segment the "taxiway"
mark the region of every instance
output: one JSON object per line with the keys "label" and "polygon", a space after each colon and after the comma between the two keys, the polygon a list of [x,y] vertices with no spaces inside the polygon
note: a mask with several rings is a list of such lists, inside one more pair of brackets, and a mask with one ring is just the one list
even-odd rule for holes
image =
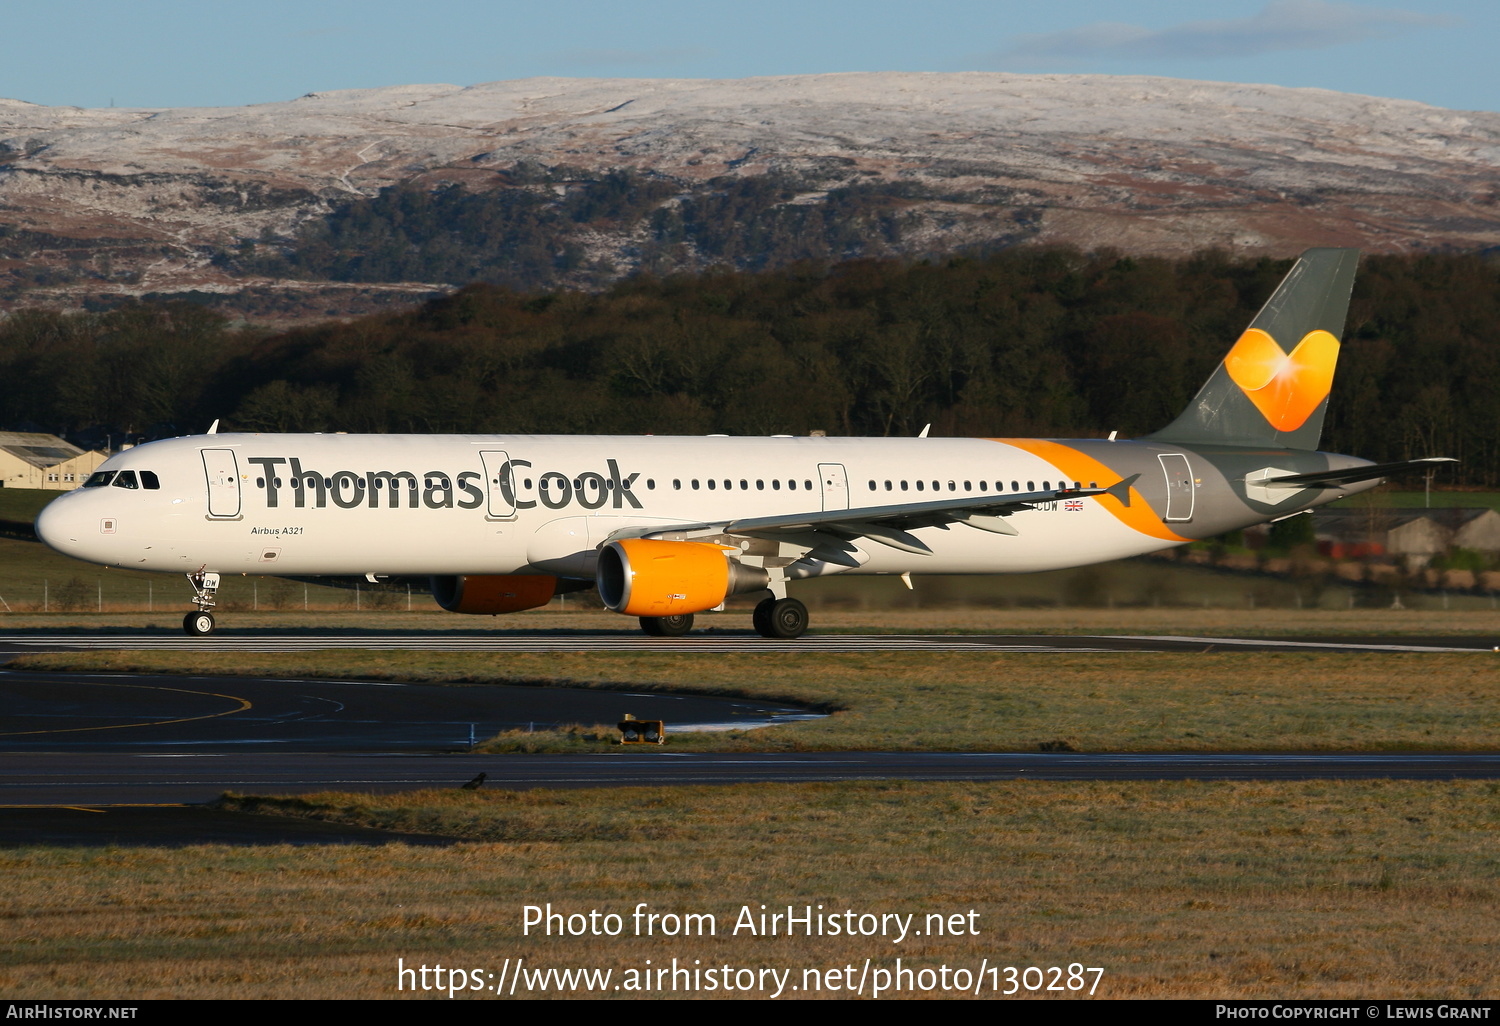
{"label": "taxiway", "polygon": [[287,633],[229,630],[201,639],[162,631],[37,633],[7,632],[0,635],[0,656],[21,652],[103,650],[191,652],[297,652],[327,649],[538,653],[569,652],[737,654],[894,651],[1032,653],[1160,652],[1221,650],[1268,651],[1427,652],[1500,652],[1500,636],[1419,636],[1251,638],[1156,635],[972,635],[943,634],[895,635],[811,634],[790,642],[764,639],[749,631],[708,630],[677,638],[651,638],[633,630],[590,632],[564,630],[540,632],[503,631],[307,632]]}

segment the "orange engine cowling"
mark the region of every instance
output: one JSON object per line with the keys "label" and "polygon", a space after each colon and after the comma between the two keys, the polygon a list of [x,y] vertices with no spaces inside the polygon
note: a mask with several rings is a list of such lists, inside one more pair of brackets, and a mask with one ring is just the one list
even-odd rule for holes
{"label": "orange engine cowling", "polygon": [[431,592],[436,602],[445,610],[458,613],[491,615],[521,611],[546,605],[557,591],[558,578],[548,575],[466,575],[462,576],[435,576],[431,578]]}
{"label": "orange engine cowling", "polygon": [[764,569],[744,566],[728,557],[731,551],[717,544],[639,539],[627,539],[609,543],[600,552],[595,579],[599,593],[607,608],[626,615],[657,617],[694,613],[720,606],[730,594],[766,588],[769,578]]}

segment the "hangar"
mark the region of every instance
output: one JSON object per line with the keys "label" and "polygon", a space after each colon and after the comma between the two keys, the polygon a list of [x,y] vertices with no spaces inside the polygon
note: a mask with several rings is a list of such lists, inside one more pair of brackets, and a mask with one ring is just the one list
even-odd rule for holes
{"label": "hangar", "polygon": [[79,487],[109,455],[99,451],[86,451],[53,434],[26,432],[0,432],[0,487],[36,489],[69,490]]}

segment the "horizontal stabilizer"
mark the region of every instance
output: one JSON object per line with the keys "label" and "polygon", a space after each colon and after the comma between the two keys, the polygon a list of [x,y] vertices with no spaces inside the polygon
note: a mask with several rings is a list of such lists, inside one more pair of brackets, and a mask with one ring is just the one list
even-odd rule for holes
{"label": "horizontal stabilizer", "polygon": [[1134,484],[1139,478],[1141,474],[1135,474],[1104,490],[1108,494],[1120,501],[1123,507],[1129,508],[1131,504],[1130,499],[1130,491]]}
{"label": "horizontal stabilizer", "polygon": [[1430,470],[1439,465],[1460,462],[1456,459],[1447,457],[1432,457],[1413,460],[1382,464],[1377,464],[1270,478],[1261,483],[1263,487],[1294,489],[1335,486],[1373,480],[1412,470]]}

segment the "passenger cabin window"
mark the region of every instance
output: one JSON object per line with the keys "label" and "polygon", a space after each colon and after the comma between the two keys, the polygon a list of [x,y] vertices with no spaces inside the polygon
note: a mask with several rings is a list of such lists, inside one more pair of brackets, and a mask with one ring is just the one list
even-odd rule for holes
{"label": "passenger cabin window", "polygon": [[114,487],[133,489],[139,488],[135,472],[131,471],[120,471],[116,475],[112,483]]}
{"label": "passenger cabin window", "polygon": [[100,471],[92,474],[84,484],[83,487],[88,488],[107,486],[114,477],[116,472],[111,471],[109,472]]}

